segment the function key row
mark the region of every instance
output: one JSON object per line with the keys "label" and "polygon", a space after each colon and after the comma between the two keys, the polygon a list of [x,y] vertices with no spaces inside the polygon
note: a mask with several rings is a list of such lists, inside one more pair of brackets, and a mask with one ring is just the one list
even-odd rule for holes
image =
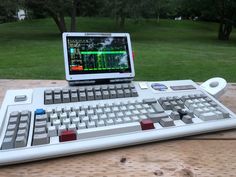
{"label": "function key row", "polygon": [[71,102],[88,101],[93,100],[112,99],[116,98],[133,97],[137,97],[138,95],[134,85],[132,84],[118,84],[114,85],[109,85],[95,86],[91,86],[75,88],[65,89],[45,90],[44,95],[44,103],[46,104],[50,104],[67,103]]}

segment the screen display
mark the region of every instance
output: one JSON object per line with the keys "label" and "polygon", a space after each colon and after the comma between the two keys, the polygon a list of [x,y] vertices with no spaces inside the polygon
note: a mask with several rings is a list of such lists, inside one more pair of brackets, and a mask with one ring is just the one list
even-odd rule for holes
{"label": "screen display", "polygon": [[86,74],[107,73],[130,73],[131,71],[129,56],[128,43],[126,37],[67,37],[67,47],[68,57],[69,71],[71,75],[76,74]]}

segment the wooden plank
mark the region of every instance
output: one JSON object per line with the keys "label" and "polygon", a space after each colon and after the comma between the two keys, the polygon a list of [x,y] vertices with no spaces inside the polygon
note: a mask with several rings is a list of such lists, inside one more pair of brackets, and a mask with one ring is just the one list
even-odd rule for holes
{"label": "wooden plank", "polygon": [[[156,176],[176,176],[183,177],[204,176],[208,177],[212,176],[235,176],[236,170],[236,150],[235,131],[228,131],[224,132],[216,133],[206,135],[176,140],[172,140],[146,144],[136,146],[103,151],[54,159],[22,164],[3,167],[0,168],[0,176],[74,176]],[[1,101],[7,89],[33,88],[36,87],[59,86],[65,86],[67,81],[31,80],[0,80],[0,101]],[[235,95],[236,97],[236,85],[230,84],[228,90],[221,100],[225,105],[235,112],[236,112]]]}
{"label": "wooden plank", "polygon": [[236,141],[228,140],[229,141],[221,140],[191,140],[187,141],[181,140],[176,141],[170,141],[155,143],[125,148],[122,148],[80,155],[74,155],[72,156],[23,164],[1,167],[0,176],[22,176],[26,177],[31,176],[95,176],[121,176],[119,177],[128,176],[163,176],[170,177],[168,176],[190,177],[199,176],[204,177],[227,176],[235,176],[236,168]]}

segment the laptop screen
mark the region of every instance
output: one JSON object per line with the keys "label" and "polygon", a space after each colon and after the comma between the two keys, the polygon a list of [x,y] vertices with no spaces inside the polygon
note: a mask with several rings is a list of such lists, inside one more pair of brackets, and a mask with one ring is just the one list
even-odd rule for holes
{"label": "laptop screen", "polygon": [[64,54],[65,58],[66,74],[67,80],[78,80],[101,79],[129,78],[134,77],[134,70],[133,63],[132,52],[129,35],[126,33],[112,33],[108,35],[101,34],[97,33],[94,35],[90,35],[90,33],[63,33]]}
{"label": "laptop screen", "polygon": [[76,74],[104,73],[113,73],[115,72],[122,73],[131,72],[129,57],[128,45],[126,37],[67,37],[67,47],[68,55],[69,71],[71,75]]}

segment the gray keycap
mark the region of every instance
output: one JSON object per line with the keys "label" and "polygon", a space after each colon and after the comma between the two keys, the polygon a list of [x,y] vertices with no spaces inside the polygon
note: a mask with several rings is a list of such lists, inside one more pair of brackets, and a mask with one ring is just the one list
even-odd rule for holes
{"label": "gray keycap", "polygon": [[135,88],[134,84],[130,83],[132,84],[129,84],[129,86],[131,89],[135,89]]}
{"label": "gray keycap", "polygon": [[11,124],[7,126],[7,130],[16,130],[16,124]]}
{"label": "gray keycap", "polygon": [[147,117],[153,121],[154,123],[158,122],[162,119],[164,118],[168,118],[168,115],[165,113],[160,113],[158,114],[147,114]]}
{"label": "gray keycap", "polygon": [[170,101],[170,102],[172,109],[176,106],[178,106],[177,102],[175,101]]}
{"label": "gray keycap", "polygon": [[143,99],[143,103],[148,104],[157,103],[156,99],[152,98],[147,98],[149,99]]}
{"label": "gray keycap", "polygon": [[122,89],[122,85],[120,84],[116,84],[116,89],[119,90],[117,89]]}
{"label": "gray keycap", "polygon": [[210,105],[214,107],[217,107],[217,103],[213,101],[212,101],[208,103],[210,104]]}
{"label": "gray keycap", "polygon": [[34,131],[35,134],[42,134],[46,133],[46,128],[44,127],[38,127],[40,128],[35,128]]}
{"label": "gray keycap", "polygon": [[54,92],[54,94],[61,94],[61,90],[59,89],[55,89]]}
{"label": "gray keycap", "polygon": [[26,146],[26,142],[27,142],[26,138],[23,136],[17,136],[16,140],[15,141],[15,148],[24,147]]}
{"label": "gray keycap", "polygon": [[19,129],[17,132],[17,136],[23,136],[27,137],[28,132],[27,129]]}
{"label": "gray keycap", "polygon": [[193,111],[189,110],[186,111],[187,115],[188,115],[193,118],[194,116],[194,115]]}
{"label": "gray keycap", "polygon": [[164,118],[162,119],[161,119],[159,123],[164,127],[166,127],[175,126],[175,125],[172,119],[170,118]]}
{"label": "gray keycap", "polygon": [[100,91],[101,89],[101,87],[99,86],[95,86],[94,89],[94,91]]}
{"label": "gray keycap", "polygon": [[61,103],[61,94],[54,94],[54,102],[55,104],[60,103]]}
{"label": "gray keycap", "polygon": [[171,110],[172,108],[170,103],[168,102],[163,102],[162,107],[166,110]]}
{"label": "gray keycap", "polygon": [[184,108],[184,104],[182,100],[177,100],[176,102],[178,106],[181,106],[179,107]]}
{"label": "gray keycap", "polygon": [[80,92],[79,95],[79,101],[86,101],[86,93],[84,92]]}
{"label": "gray keycap", "polygon": [[10,113],[10,117],[18,117],[19,116],[19,112],[17,111],[12,112]]}
{"label": "gray keycap", "polygon": [[78,90],[80,92],[85,92],[85,88],[83,87],[79,87]]}
{"label": "gray keycap", "polygon": [[25,110],[21,112],[21,116],[26,116],[30,117],[30,113],[31,115],[30,111]]}
{"label": "gray keycap", "polygon": [[29,121],[29,117],[27,116],[21,116],[20,119],[20,123],[27,123],[28,125]]}
{"label": "gray keycap", "polygon": [[191,98],[187,95],[185,95],[181,97],[181,100],[184,102],[189,99]]}
{"label": "gray keycap", "polygon": [[45,95],[45,104],[53,104],[53,99],[52,95]]}
{"label": "gray keycap", "polygon": [[192,117],[188,115],[184,115],[182,118],[182,121],[187,124],[193,123],[192,118]]}
{"label": "gray keycap", "polygon": [[62,92],[64,94],[68,94],[69,92],[69,90],[67,89],[63,89]]}
{"label": "gray keycap", "polygon": [[35,128],[46,127],[47,123],[46,121],[36,121],[35,124]]}
{"label": "gray keycap", "polygon": [[172,111],[170,115],[170,116],[173,120],[177,120],[180,119],[180,116],[178,112],[176,111]]}
{"label": "gray keycap", "polygon": [[93,91],[93,87],[90,86],[86,88],[87,93],[88,92],[92,92]]}
{"label": "gray keycap", "polygon": [[2,149],[9,149],[14,147],[14,141],[13,137],[7,137],[9,138],[4,138],[3,142],[2,143]]}
{"label": "gray keycap", "polygon": [[213,101],[208,97],[207,97],[204,99],[208,102],[209,102]]}
{"label": "gray keycap", "polygon": [[163,113],[164,111],[164,110],[160,104],[159,103],[155,103],[153,104],[152,105],[152,106],[156,113]]}
{"label": "gray keycap", "polygon": [[9,122],[9,124],[18,124],[18,117],[10,117]]}
{"label": "gray keycap", "polygon": [[101,88],[102,91],[108,90],[108,86],[106,85],[102,85]]}
{"label": "gray keycap", "polygon": [[57,136],[57,131],[55,126],[49,126],[48,129],[48,136],[50,137]]}
{"label": "gray keycap", "polygon": [[218,106],[218,107],[215,108],[220,111],[221,112],[222,112],[224,118],[229,118],[230,116],[228,112],[222,108]]}
{"label": "gray keycap", "polygon": [[179,112],[182,108],[179,106],[175,106],[174,105],[173,110]]}
{"label": "gray keycap", "polygon": [[138,95],[138,93],[136,89],[131,89],[131,93],[132,97],[137,97]]}
{"label": "gray keycap", "polygon": [[109,85],[108,88],[110,90],[115,90],[115,85]]}
{"label": "gray keycap", "polygon": [[71,102],[77,102],[78,100],[78,95],[76,91],[75,93],[71,93]]}
{"label": "gray keycap", "polygon": [[131,93],[129,89],[125,89],[124,92],[124,96],[126,97],[130,97],[131,95]]}
{"label": "gray keycap", "polygon": [[97,100],[101,100],[102,98],[102,96],[101,91],[96,91],[95,94],[95,99]]}
{"label": "gray keycap", "polygon": [[195,97],[196,99],[195,94],[190,94],[189,97],[191,99],[195,99]]}
{"label": "gray keycap", "polygon": [[44,93],[46,95],[52,95],[52,90],[45,90]]}
{"label": "gray keycap", "polygon": [[124,93],[123,90],[117,90],[117,97],[119,98],[123,98],[124,97]]}
{"label": "gray keycap", "polygon": [[16,138],[15,137],[15,130],[11,130],[11,132],[9,129],[7,132],[6,130],[5,137],[5,138],[10,137]]}
{"label": "gray keycap", "polygon": [[116,98],[116,91],[115,90],[111,90],[110,93],[110,97],[111,99]]}
{"label": "gray keycap", "polygon": [[35,118],[36,121],[47,121],[48,119],[47,115],[45,114],[41,115],[36,115]]}
{"label": "gray keycap", "polygon": [[94,100],[94,93],[90,91],[91,92],[87,92],[87,100]]}
{"label": "gray keycap", "polygon": [[46,133],[44,134],[34,134],[33,139],[33,145],[37,145],[48,144],[49,143],[49,139]]}
{"label": "gray keycap", "polygon": [[109,92],[107,91],[102,91],[102,98],[105,99],[109,99]]}
{"label": "gray keycap", "polygon": [[69,103],[70,102],[70,98],[69,93],[63,93],[63,96],[62,94],[63,100],[62,98],[63,102],[64,103]]}
{"label": "gray keycap", "polygon": [[18,129],[28,129],[28,124],[26,123],[20,123]]}
{"label": "gray keycap", "polygon": [[167,102],[167,98],[165,97],[160,97],[158,100],[158,101],[161,105],[165,102]]}
{"label": "gray keycap", "polygon": [[77,93],[77,89],[75,88],[73,88],[69,91],[72,93]]}
{"label": "gray keycap", "polygon": [[124,84],[122,85],[123,89],[128,89],[129,87],[129,85],[128,84]]}

